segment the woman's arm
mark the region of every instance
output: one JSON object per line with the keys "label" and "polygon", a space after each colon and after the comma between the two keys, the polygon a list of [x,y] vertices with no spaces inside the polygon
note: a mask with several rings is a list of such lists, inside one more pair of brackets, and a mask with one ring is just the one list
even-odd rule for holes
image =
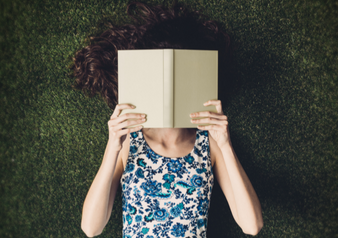
{"label": "woman's arm", "polygon": [[230,139],[227,117],[223,114],[221,102],[220,100],[210,100],[204,104],[205,106],[212,105],[216,106],[217,113],[206,111],[192,114],[191,117],[206,117],[205,119],[193,120],[191,122],[200,124],[205,123],[210,125],[197,127],[200,129],[209,131],[210,151],[210,155],[215,158],[214,172],[217,179],[228,202],[234,218],[238,225],[242,228],[243,232],[247,234],[256,235],[263,226],[263,221],[260,203],[252,185],[240,163],[232,147]]}
{"label": "woman's arm", "polygon": [[[84,202],[82,214],[81,228],[88,237],[92,237],[101,234],[106,224],[107,218],[108,206],[110,194],[110,190],[112,183],[113,178],[118,179],[115,173],[116,163],[118,159],[121,160],[119,151],[111,147],[108,140],[103,160],[99,170],[88,192]],[[111,191],[115,194],[117,192]]]}
{"label": "woman's arm", "polygon": [[228,202],[234,218],[245,234],[256,235],[260,231],[263,226],[263,221],[261,207],[259,200],[251,183],[239,161],[231,144],[226,145],[221,148],[220,149],[212,137],[209,137],[210,141],[210,154],[215,158],[214,171],[215,176]]}
{"label": "woman's arm", "polygon": [[[88,237],[92,237],[101,234],[110,216],[115,196],[119,181],[123,172],[122,157],[124,153],[120,152],[125,147],[126,138],[130,133],[141,129],[143,126],[135,126],[136,125],[142,123],[146,120],[144,114],[136,113],[128,113],[119,117],[122,110],[127,108],[131,109],[136,107],[128,104],[117,104],[114,111],[108,122],[109,137],[102,163],[89,190],[84,202],[82,216],[81,227],[82,229]],[[134,126],[130,128],[124,129],[129,126]]]}

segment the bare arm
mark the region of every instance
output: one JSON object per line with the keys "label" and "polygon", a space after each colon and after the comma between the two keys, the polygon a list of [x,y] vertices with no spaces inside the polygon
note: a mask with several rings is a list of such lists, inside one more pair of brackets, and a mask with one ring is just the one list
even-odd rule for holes
{"label": "bare arm", "polygon": [[210,155],[216,158],[216,161],[214,167],[215,171],[215,175],[220,185],[229,204],[231,211],[236,222],[242,229],[245,234],[257,235],[263,226],[263,221],[261,207],[260,203],[253,187],[250,181],[240,163],[235,153],[231,144],[227,118],[223,113],[221,102],[220,100],[210,100],[204,104],[205,106],[212,105],[216,106],[217,113],[208,111],[195,113],[191,114],[191,117],[205,117],[207,118],[191,120],[194,123],[207,123],[211,125],[197,127],[200,129],[209,131],[210,147]]}
{"label": "bare arm", "polygon": [[87,194],[83,207],[82,216],[81,227],[88,237],[92,237],[100,234],[104,228],[106,224],[109,198],[112,181],[116,165],[117,160],[120,153],[112,148],[111,147],[108,140],[103,160],[99,170]]}
{"label": "bare arm", "polygon": [[212,154],[216,157],[216,161],[214,167],[216,177],[229,204],[232,213],[235,220],[241,228],[245,234],[256,235],[260,231],[263,226],[263,221],[261,207],[259,200],[249,179],[239,161],[231,145],[231,144],[219,148],[213,138],[210,138],[210,149]]}
{"label": "bare arm", "polygon": [[[109,139],[106,148],[101,166],[89,190],[83,205],[81,228],[89,238],[101,234],[110,216],[113,202],[118,184],[120,178],[123,170],[122,160],[121,157],[123,153],[121,153],[122,145],[129,133],[142,129],[142,126],[137,126],[132,128],[124,129],[129,126],[133,126],[144,122],[142,114],[131,113],[120,116],[122,109],[131,108],[133,106],[126,104],[118,104],[115,109],[113,114],[108,122],[109,134]],[[133,120],[126,120],[128,119],[135,119]]]}
{"label": "bare arm", "polygon": [[125,141],[124,141],[122,149],[121,148],[119,159],[118,159],[110,190],[110,195],[108,205],[108,209],[107,213],[106,224],[104,225],[107,225],[111,215],[114,203],[117,190],[118,186],[119,186],[121,177],[124,171],[124,168],[123,161],[125,161],[128,156],[129,150],[130,137],[128,135]]}

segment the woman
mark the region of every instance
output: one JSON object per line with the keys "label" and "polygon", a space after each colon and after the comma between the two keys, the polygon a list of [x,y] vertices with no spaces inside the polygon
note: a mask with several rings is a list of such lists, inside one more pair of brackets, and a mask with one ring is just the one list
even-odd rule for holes
{"label": "woman", "polygon": [[[198,19],[201,15],[197,12],[188,12],[185,8],[175,5],[168,10],[160,6],[150,7],[140,3],[132,3],[128,5],[127,12],[139,25],[112,26],[98,38],[91,38],[99,42],[86,47],[78,52],[74,60],[74,75],[77,79],[75,88],[89,90],[92,96],[99,91],[111,108],[116,107],[108,123],[109,137],[101,166],[89,190],[84,203],[81,227],[88,237],[100,235],[109,220],[119,182],[122,186],[123,218],[123,237],[142,237],[146,238],[163,237],[206,237],[209,203],[215,176],[218,181],[231,209],[234,219],[246,234],[256,235],[263,226],[261,207],[256,194],[231,145],[227,117],[223,114],[221,100],[209,100],[204,105],[216,105],[217,113],[205,111],[190,115],[193,123],[200,124],[207,123],[212,125],[206,126],[197,126],[197,130],[184,128],[142,128],[142,123],[146,121],[146,115],[139,113],[131,113],[120,116],[121,110],[135,108],[130,104],[117,104],[117,49],[156,49],[166,48],[219,50],[221,73],[229,55],[229,37],[219,29],[214,21],[202,21]],[[205,119],[195,120],[198,116]],[[132,128],[124,129],[128,126],[135,126]],[[136,6],[135,12],[131,9]]]}

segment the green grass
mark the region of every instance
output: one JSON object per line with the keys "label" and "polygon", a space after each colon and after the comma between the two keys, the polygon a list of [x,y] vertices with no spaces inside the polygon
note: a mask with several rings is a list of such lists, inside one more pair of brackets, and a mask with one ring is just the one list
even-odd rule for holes
{"label": "green grass", "polygon": [[[210,19],[217,20],[231,36],[236,47],[235,59],[240,77],[232,83],[233,90],[229,90],[220,82],[219,98],[223,100],[224,110],[229,119],[230,131],[234,148],[256,191],[262,205],[264,226],[257,237],[338,237],[338,142],[337,135],[338,113],[338,4],[333,1],[246,1],[186,0],[181,2],[195,9],[202,10]],[[80,227],[82,207],[84,199],[101,163],[108,137],[107,122],[112,112],[99,97],[87,98],[80,92],[71,90],[68,67],[75,52],[86,45],[85,37],[105,30],[103,23],[109,20],[120,24],[128,21],[125,13],[127,1],[37,1],[0,0],[0,7],[0,110],[0,176],[1,186],[0,211],[0,237],[86,237]],[[208,237],[246,237],[233,220],[223,194],[216,183],[213,191],[208,228]],[[121,237],[122,223],[121,199],[119,191],[110,221],[100,237]],[[172,1],[144,1],[148,3],[164,3],[169,5]],[[228,97],[224,92],[232,91],[231,100],[225,101]]]}

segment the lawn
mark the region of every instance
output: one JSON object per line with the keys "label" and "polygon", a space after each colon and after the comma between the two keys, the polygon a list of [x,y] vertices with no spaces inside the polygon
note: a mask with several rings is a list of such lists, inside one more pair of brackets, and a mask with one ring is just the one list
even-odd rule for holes
{"label": "lawn", "polygon": [[[338,85],[338,1],[324,1],[228,0],[178,1],[192,9],[200,10],[212,20],[216,20],[231,37],[237,76],[228,84],[219,79],[219,96],[224,106],[224,113],[228,116],[232,143],[237,154],[254,187],[262,205],[264,227],[256,237],[338,237]],[[69,77],[72,60],[75,52],[88,44],[87,37],[103,32],[107,20],[117,25],[131,22],[125,13],[128,1],[120,0],[106,1],[90,0],[74,1],[0,0],[0,182],[0,237],[6,238],[27,237],[86,237],[80,227],[83,202],[90,186],[101,164],[108,137],[107,122],[113,112],[98,95],[92,98],[72,89],[73,79]],[[208,225],[208,237],[247,237],[235,223],[220,187],[216,182],[213,190]],[[110,220],[100,237],[122,237],[122,208],[121,193],[119,189]],[[157,1],[142,1],[153,5],[163,3],[168,7],[172,1]]]}

